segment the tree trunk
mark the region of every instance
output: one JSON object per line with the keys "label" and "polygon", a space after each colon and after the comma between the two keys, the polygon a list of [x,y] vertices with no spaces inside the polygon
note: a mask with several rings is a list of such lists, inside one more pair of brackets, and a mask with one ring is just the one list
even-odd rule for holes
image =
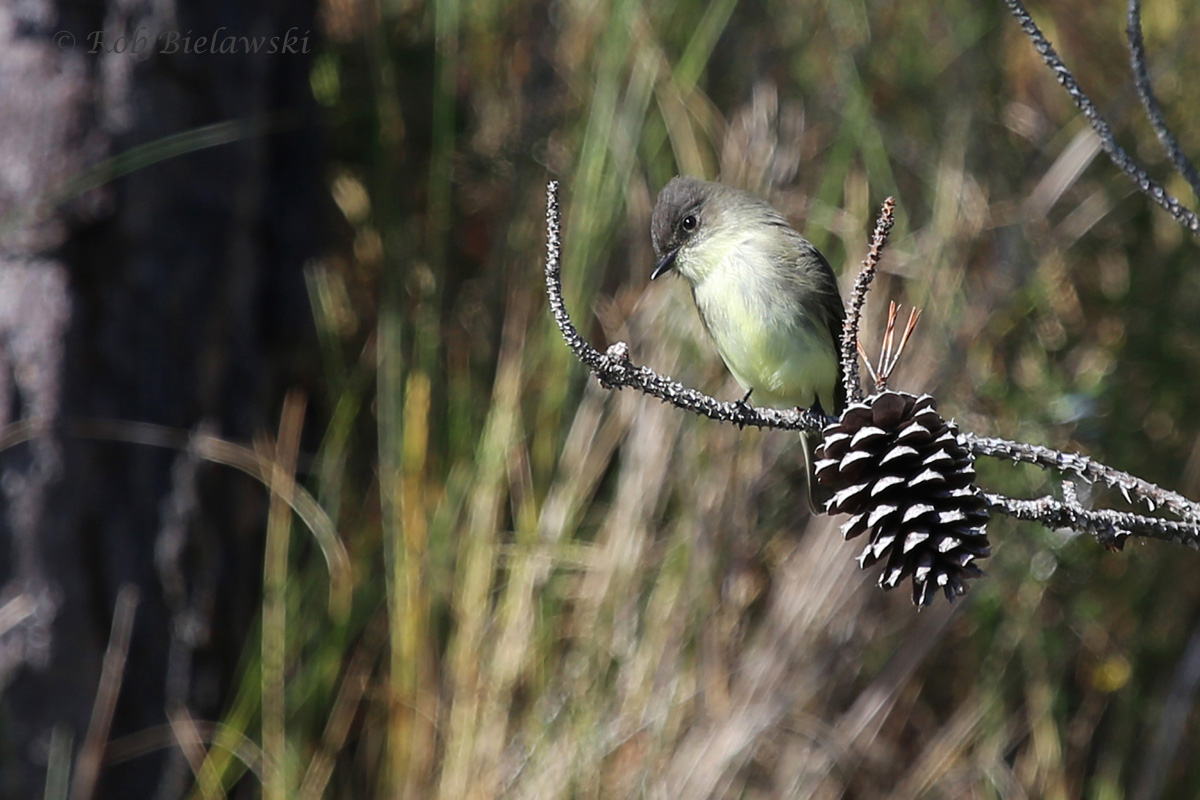
{"label": "tree trunk", "polygon": [[[109,741],[165,723],[168,709],[184,707],[193,717],[213,718],[221,712],[258,602],[265,495],[258,484],[179,449],[127,441],[147,434],[113,420],[153,423],[186,432],[199,426],[240,441],[272,426],[283,388],[305,379],[295,368],[311,337],[302,267],[317,252],[322,206],[319,145],[308,84],[313,12],[311,4],[56,3],[34,0],[0,8],[0,426],[0,445],[23,439],[0,452],[0,798],[42,797],[53,740],[83,751],[120,587],[135,585],[140,598]],[[170,731],[160,734],[155,752],[101,767],[94,797],[180,797],[191,778]],[[293,27],[295,53],[197,52],[199,36],[282,36]],[[218,123],[252,119],[260,132],[218,128],[173,150],[162,139]],[[87,170],[130,151],[145,159],[117,159],[115,180]]]}

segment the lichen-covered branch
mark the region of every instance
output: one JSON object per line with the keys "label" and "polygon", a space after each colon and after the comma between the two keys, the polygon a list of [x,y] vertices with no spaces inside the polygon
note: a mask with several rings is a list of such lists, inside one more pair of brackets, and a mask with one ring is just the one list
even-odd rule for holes
{"label": "lichen-covered branch", "polygon": [[1131,536],[1159,539],[1196,548],[1200,547],[1200,526],[1192,522],[1176,521],[1108,509],[1088,509],[1069,499],[1061,501],[1048,496],[1032,500],[1015,499],[992,493],[983,493],[990,511],[1002,513],[1019,520],[1037,522],[1049,528],[1067,528],[1095,535],[1100,543],[1113,549],[1121,549],[1126,539]]}
{"label": "lichen-covered branch", "polygon": [[895,200],[890,196],[885,199],[862,267],[854,282],[851,292],[848,311],[844,320],[840,348],[840,356],[846,400],[851,403],[861,400],[863,395],[858,364],[858,345],[861,314],[870,285],[876,273],[882,251],[894,222]]}
{"label": "lichen-covered branch", "polygon": [[1110,467],[1077,453],[1065,453],[1041,446],[1014,442],[1001,439],[965,434],[968,445],[976,455],[1007,459],[1074,474],[1091,483],[1101,483],[1117,490],[1130,502],[1141,500],[1152,510],[1162,508],[1186,520],[1200,522],[1200,505],[1177,493],[1163,488],[1125,472]]}

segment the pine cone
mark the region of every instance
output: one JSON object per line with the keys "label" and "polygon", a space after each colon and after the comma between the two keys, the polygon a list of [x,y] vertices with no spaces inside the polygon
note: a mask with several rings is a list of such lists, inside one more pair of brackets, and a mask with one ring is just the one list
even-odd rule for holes
{"label": "pine cone", "polygon": [[884,391],[848,406],[838,422],[825,428],[823,444],[817,449],[815,470],[818,482],[835,492],[826,504],[826,512],[853,514],[841,529],[846,540],[870,530],[870,540],[858,559],[864,569],[885,558],[887,563],[878,581],[883,589],[893,589],[906,577],[912,577],[912,600],[918,607],[930,604],[939,586],[950,601],[966,592],[966,580],[984,574],[973,562],[991,553],[985,530],[988,515],[983,498],[974,485],[973,459],[960,437],[956,426],[939,416],[933,396]]}

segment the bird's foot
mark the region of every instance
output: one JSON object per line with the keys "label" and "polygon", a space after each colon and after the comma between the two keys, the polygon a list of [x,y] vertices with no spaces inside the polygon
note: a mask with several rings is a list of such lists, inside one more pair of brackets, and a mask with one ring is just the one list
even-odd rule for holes
{"label": "bird's foot", "polygon": [[807,408],[797,405],[796,410],[801,414],[808,414],[817,417],[820,423],[822,429],[828,424],[836,421],[836,418],[831,416],[826,413],[818,397],[814,399],[812,405]]}
{"label": "bird's foot", "polygon": [[752,409],[748,401],[754,389],[749,389],[743,397],[734,403],[738,410],[738,416],[733,420],[740,429],[744,429]]}
{"label": "bird's foot", "polygon": [[812,405],[808,410],[809,412],[818,416],[824,423],[826,422],[835,420],[836,416],[829,415],[824,409],[819,399],[815,397]]}

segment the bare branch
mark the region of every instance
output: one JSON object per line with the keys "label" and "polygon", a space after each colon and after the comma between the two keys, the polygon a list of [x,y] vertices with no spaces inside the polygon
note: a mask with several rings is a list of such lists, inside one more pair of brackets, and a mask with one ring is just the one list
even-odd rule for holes
{"label": "bare branch", "polygon": [[853,285],[849,303],[849,309],[844,321],[841,342],[841,362],[846,400],[847,404],[860,401],[863,396],[857,358],[859,331],[862,310],[870,284],[874,278],[886,241],[894,222],[895,200],[889,196],[884,202],[880,212],[868,251],[863,261],[863,265]]}
{"label": "bare branch", "polygon": [[1107,509],[1085,509],[1071,497],[1061,501],[1048,496],[1033,500],[1020,500],[985,492],[984,496],[990,511],[1003,513],[1019,520],[1037,522],[1049,528],[1068,528],[1093,534],[1100,543],[1111,549],[1121,549],[1129,535],[1164,540],[1196,548],[1200,547],[1200,526],[1192,522],[1176,521]]}
{"label": "bare branch", "polygon": [[1148,176],[1116,142],[1109,126],[1090,99],[1082,90],[1073,76],[1029,14],[1020,0],[1003,0],[1006,4],[1057,80],[1086,118],[1100,139],[1102,147],[1116,166],[1132,179],[1139,189],[1166,210],[1184,227],[1195,235],[1200,236],[1200,217],[1182,204]]}
{"label": "bare branch", "polygon": [[1010,459],[1015,462],[1022,462],[1077,475],[1090,483],[1100,483],[1116,489],[1131,503],[1136,498],[1145,502],[1151,510],[1162,508],[1186,520],[1200,522],[1200,505],[1177,493],[1165,489],[1128,473],[1106,466],[1080,454],[1064,453],[1040,446],[1013,442],[996,438],[982,437],[967,433],[964,438],[975,455]]}
{"label": "bare branch", "polygon": [[1200,174],[1181,148],[1177,140],[1166,124],[1164,115],[1153,89],[1146,63],[1146,56],[1140,19],[1141,15],[1140,0],[1129,0],[1127,19],[1127,34],[1130,50],[1131,69],[1139,96],[1148,118],[1176,170],[1189,184],[1196,195],[1200,197]]}

